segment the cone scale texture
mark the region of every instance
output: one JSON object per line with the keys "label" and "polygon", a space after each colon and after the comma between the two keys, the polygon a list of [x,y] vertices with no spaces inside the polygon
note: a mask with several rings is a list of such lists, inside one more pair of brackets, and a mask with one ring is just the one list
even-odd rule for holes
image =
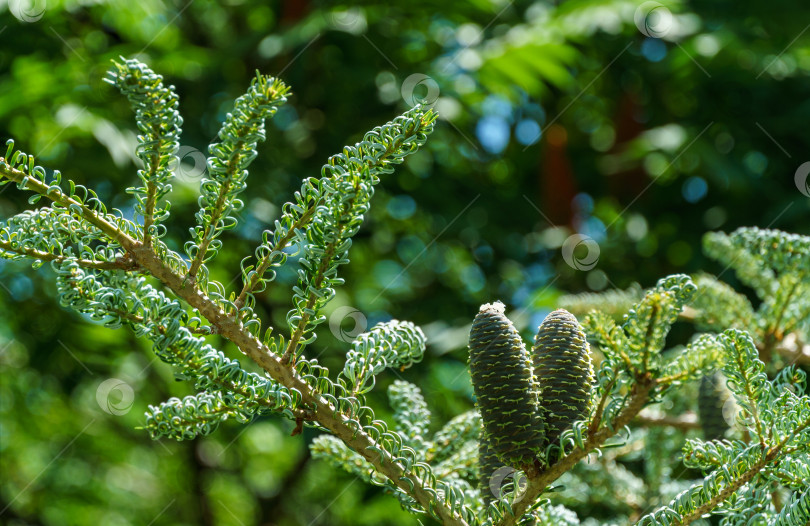
{"label": "cone scale texture", "polygon": [[558,309],[548,315],[539,327],[532,350],[532,356],[534,371],[540,390],[540,406],[545,423],[547,444],[557,442],[562,432],[571,427],[573,422],[586,418],[590,407],[590,400],[594,379],[588,344],[583,330],[574,315],[563,309]]}
{"label": "cone scale texture", "polygon": [[479,486],[481,497],[486,505],[498,499],[501,495],[496,495],[492,490],[492,480],[495,473],[503,464],[498,459],[491,447],[482,429],[482,434],[479,440]]}
{"label": "cone scale texture", "polygon": [[498,302],[482,306],[473,323],[470,335],[470,367],[473,386],[484,427],[484,432],[492,450],[500,461],[513,467],[525,466],[533,462],[543,443],[544,427],[537,403],[537,387],[533,378],[531,362],[522,339],[511,322],[504,314],[504,304]]}

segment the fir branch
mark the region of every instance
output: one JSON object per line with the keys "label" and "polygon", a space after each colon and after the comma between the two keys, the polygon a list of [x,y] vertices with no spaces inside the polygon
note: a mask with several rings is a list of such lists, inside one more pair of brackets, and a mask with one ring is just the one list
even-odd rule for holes
{"label": "fir branch", "polygon": [[138,136],[139,145],[136,151],[139,158],[143,161],[145,168],[137,172],[144,186],[127,189],[137,198],[136,210],[143,218],[144,244],[150,247],[153,237],[162,237],[154,226],[169,217],[169,204],[158,206],[158,202],[165,197],[171,189],[170,181],[173,175],[170,166],[179,147],[179,138],[183,121],[178,111],[178,98],[173,86],[165,87],[162,82],[163,78],[152,71],[149,67],[134,59],[126,60],[122,58],[123,63],[113,62],[114,69],[110,71],[110,77],[104,80],[117,87],[127,97],[135,112],[138,128],[144,134]]}
{"label": "fir branch", "polygon": [[378,446],[373,438],[363,431],[359,430],[330,402],[321,395],[285,364],[270,349],[251,334],[234,318],[227,315],[219,306],[196,287],[187,283],[185,277],[175,272],[150,250],[137,246],[133,251],[137,262],[214,325],[223,336],[227,338],[268,373],[276,382],[301,394],[302,406],[317,408],[312,413],[312,419],[331,431],[401,489],[413,496],[423,509],[432,510],[446,525],[459,526],[468,524],[444,502],[437,502],[422,478],[405,470],[390,453]]}
{"label": "fir branch", "polygon": [[353,349],[347,352],[344,368],[339,377],[351,388],[351,396],[367,393],[374,388],[376,375],[388,367],[403,369],[421,361],[425,351],[426,339],[421,329],[410,322],[391,321],[378,324],[369,331],[358,336],[353,343]]}
{"label": "fir branch", "polygon": [[365,432],[357,429],[347,417],[292,370],[275,354],[231,316],[227,315],[218,304],[209,298],[198,288],[186,282],[185,277],[174,271],[152,251],[137,245],[132,251],[137,262],[215,326],[220,334],[227,338],[268,373],[278,383],[301,394],[301,405],[316,408],[312,413],[312,419],[327,428],[354,450],[374,465],[376,469],[404,491],[413,496],[423,509],[432,510],[446,525],[457,526],[467,525],[466,521],[462,518],[445,503],[436,501],[424,479],[408,471],[388,452],[377,445],[375,440]]}
{"label": "fir branch", "polygon": [[365,482],[372,483],[372,476],[374,467],[360,455],[350,449],[339,439],[331,435],[319,435],[311,442],[310,449],[314,458],[326,461],[334,467],[348,472],[356,476]]}
{"label": "fir branch", "polygon": [[[57,172],[52,182],[46,182],[46,170],[35,165],[33,157],[15,152],[12,143],[5,157],[0,158],[0,183],[15,182],[20,189],[31,189],[98,228],[103,235],[129,253],[139,268],[155,277],[221,334],[262,367],[276,384],[295,396],[293,407],[312,408],[309,419],[328,429],[369,462],[396,487],[412,496],[412,510],[425,511],[446,524],[464,526],[475,517],[465,503],[467,489],[460,481],[437,481],[428,465],[415,462],[414,451],[402,446],[395,433],[389,432],[383,423],[370,417],[370,409],[354,405],[350,399],[338,395],[340,386],[328,382],[328,376],[319,372],[317,377],[288,366],[234,317],[223,310],[218,284],[212,283],[213,289],[200,287],[197,280],[188,280],[187,268],[180,258],[159,241],[156,228],[149,244],[140,241],[140,228],[119,224],[114,216],[109,215],[93,193],[72,185],[69,194],[61,191]],[[152,316],[136,310],[145,323],[137,333],[154,339],[156,352],[166,360],[178,364],[182,376],[196,379],[207,393],[220,392],[216,381],[245,377],[237,364],[210,350],[182,325],[186,311],[177,304],[159,301],[158,304],[171,307]],[[326,168],[349,180],[381,173],[385,173],[419,147],[432,127],[435,115],[417,110],[413,119],[408,115],[366,136],[366,140],[355,150],[349,149]],[[118,317],[112,307],[128,308],[125,288],[110,287],[110,280],[127,275],[115,271],[84,269],[74,261],[59,262],[61,280],[76,278],[78,287],[67,286],[64,291],[75,296],[63,298],[68,304],[103,321],[121,324],[133,321]],[[329,268],[342,263],[348,239],[359,227],[356,216],[349,223],[337,226],[346,238],[334,244],[333,257],[326,257]],[[343,204],[344,187],[325,180],[324,185],[334,196],[332,204]],[[307,254],[323,255],[316,239],[319,233],[310,228],[308,235],[313,241]],[[156,299],[145,290],[135,296],[139,309]],[[84,285],[98,284],[98,296],[76,294]],[[313,367],[314,363],[301,360],[300,366]],[[311,331],[312,323],[301,325]],[[251,393],[251,400],[262,395]]]}
{"label": "fir branch", "polygon": [[700,375],[712,370],[721,363],[724,356],[723,347],[714,335],[708,334],[701,334],[682,351],[677,354],[674,358],[664,365],[662,372],[663,376],[659,378],[659,383],[663,385],[673,385],[684,381],[698,378]]}
{"label": "fir branch", "polygon": [[[758,484],[760,478],[756,477],[751,483],[746,484],[724,501],[720,503],[711,513],[721,516],[720,524],[724,526],[732,526],[740,524],[752,525],[757,523],[765,524],[774,516],[773,511],[780,507],[781,496],[772,488],[764,487]],[[704,518],[701,523],[709,522]]]}
{"label": "fir branch", "polygon": [[706,255],[726,266],[734,269],[737,277],[743,283],[753,288],[759,298],[764,298],[773,292],[775,285],[775,276],[773,270],[769,268],[760,260],[744,248],[732,242],[730,236],[721,232],[712,232],[706,234],[703,239],[703,250]]}
{"label": "fir branch", "polygon": [[325,319],[318,313],[334,296],[333,286],[343,282],[336,277],[338,267],[348,261],[347,256],[352,237],[359,229],[380,175],[393,172],[393,165],[402,163],[406,157],[419,149],[433,129],[436,114],[417,106],[393,121],[366,133],[362,141],[353,147],[347,146],[342,153],[332,156],[322,170],[323,198],[305,232],[307,241],[293,301],[294,307],[286,316],[292,333],[281,358],[287,364],[302,351],[299,347],[312,341],[315,337],[305,338]]}
{"label": "fir branch", "polygon": [[780,460],[778,464],[763,472],[769,479],[779,484],[792,489],[800,489],[805,488],[810,477],[810,456],[789,456]]}
{"label": "fir branch", "polygon": [[764,364],[759,359],[751,337],[746,332],[730,329],[719,337],[719,341],[724,347],[729,359],[723,369],[729,379],[729,386],[742,409],[748,413],[754,422],[754,428],[760,444],[764,448],[766,444],[766,438],[765,429],[760,414],[762,407],[768,405],[768,387],[767,378],[764,372]]}
{"label": "fir branch", "polygon": [[600,368],[596,378],[604,377],[603,372],[608,371],[608,377],[607,384],[601,381],[597,381],[597,388],[595,392],[599,397],[598,401],[594,406],[593,416],[588,428],[590,434],[594,434],[601,424],[606,404],[609,398],[613,393],[618,380],[619,371],[618,364],[613,364],[612,368],[609,364],[605,364],[607,367]]}
{"label": "fir branch", "polygon": [[310,413],[311,419],[332,432],[345,443],[369,462],[395,485],[414,497],[423,510],[430,510],[448,526],[467,526],[467,522],[445,502],[436,500],[435,490],[430,489],[426,480],[403,467],[394,455],[379,446],[376,440],[354,425],[352,419],[346,416],[294,371],[281,362],[280,358],[232,317],[227,315],[218,304],[209,298],[196,287],[186,282],[184,275],[176,272],[151,250],[137,245],[132,252],[136,261],[145,269],[217,327],[219,333],[226,337],[270,375],[280,385],[284,386],[292,392],[300,393],[300,406],[316,408]]}
{"label": "fir branch", "polygon": [[810,302],[805,298],[810,298],[810,282],[806,281],[799,285],[798,292],[794,295],[799,299],[792,305],[788,307],[792,314],[782,325],[781,330],[777,330],[775,334],[777,342],[773,348],[779,352],[779,346],[789,337],[793,335],[798,337],[798,333],[802,333],[806,335],[810,335],[810,331],[806,329],[803,330],[800,326],[807,323],[810,318]]}
{"label": "fir branch", "polygon": [[737,440],[731,441],[723,439],[713,439],[705,441],[696,439],[687,439],[683,449],[684,465],[689,468],[707,471],[733,463],[735,458],[743,451],[750,447],[749,445],[744,442]]}
{"label": "fir branch", "polygon": [[[663,517],[667,517],[667,524],[672,526],[687,525],[702,517],[741,488],[782,455],[789,440],[787,436],[783,441],[771,448],[765,448],[759,444],[753,445],[736,455],[729,464],[728,459],[716,461],[722,464],[722,469],[715,470],[702,482],[693,486],[679,496],[667,506],[641,519],[636,525],[641,526],[652,526],[660,523]],[[797,433],[810,426],[810,418],[799,426]]]}
{"label": "fir branch", "polygon": [[779,275],[805,269],[810,261],[810,237],[776,230],[762,229],[755,227],[740,227],[729,236],[729,241],[733,246],[746,251],[755,259],[775,272]]}
{"label": "fir branch", "polygon": [[274,231],[264,230],[263,235],[264,241],[255,251],[257,263],[254,271],[252,267],[245,267],[243,261],[243,287],[234,303],[237,310],[241,310],[246,305],[247,299],[257,292],[264,290],[268,281],[272,280],[275,276],[265,279],[265,276],[270,269],[283,265],[288,257],[296,254],[286,254],[285,251],[293,241],[303,241],[303,236],[301,230],[309,224],[313,217],[322,193],[320,186],[316,179],[308,178],[303,183],[300,191],[295,193],[294,202],[289,202],[284,205],[282,217],[275,222],[275,227]]}
{"label": "fir branch", "polygon": [[98,270],[136,270],[137,266],[134,261],[128,258],[122,257],[117,258],[111,261],[100,261],[76,258],[69,256],[57,255],[50,252],[46,252],[35,249],[17,245],[11,242],[0,240],[0,258],[5,259],[17,259],[17,257],[35,260],[35,266],[40,262],[55,262],[59,263],[69,261],[74,261],[81,267]]}
{"label": "fir branch", "polygon": [[[109,305],[105,305],[104,309],[108,315],[115,319],[125,323],[134,329],[146,324],[146,317],[135,314],[127,310]],[[195,334],[207,336],[212,334],[211,327],[206,326],[200,327],[193,327],[189,325],[185,327],[191,334]],[[71,280],[70,285],[77,293],[87,296],[89,291],[85,288],[75,286],[78,280]],[[167,330],[165,326],[158,324],[154,326],[161,334],[165,334]],[[80,267],[85,268],[80,261],[71,260],[64,263],[74,263]],[[119,269],[100,269],[102,270],[121,270]]]}
{"label": "fir branch", "polygon": [[475,409],[461,414],[454,417],[449,421],[438,431],[434,435],[433,440],[427,452],[426,459],[430,462],[440,462],[449,456],[460,447],[461,444],[471,440],[477,440],[480,434],[480,429],[482,424],[480,414]]}
{"label": "fir branch", "polygon": [[[73,210],[53,206],[26,211],[9,218],[4,225],[0,223],[0,258],[9,259],[35,259],[35,267],[46,261],[60,261],[73,260],[88,268],[105,269],[120,269],[131,270],[135,267],[130,257],[116,245],[108,243],[105,234],[75,215]],[[128,228],[136,228],[133,224],[122,218],[112,217],[113,221]]]}
{"label": "fir branch", "polygon": [[745,330],[755,329],[755,316],[753,307],[747,297],[737,292],[733,288],[709,274],[699,273],[694,278],[698,291],[691,303],[691,307],[695,309],[691,314],[691,319],[700,331],[721,331],[731,327]]}
{"label": "fir branch", "polygon": [[[652,526],[660,523],[662,516],[666,515],[670,519],[667,523],[671,526],[685,526],[699,519],[709,512],[754,478],[771,459],[768,455],[752,465],[744,464],[740,468],[740,459],[735,459],[734,465],[726,470],[713,471],[702,483],[694,485],[680,496],[662,511],[646,516],[636,523],[639,526]],[[708,497],[706,487],[715,490],[722,485],[722,489]],[[701,505],[694,506],[694,502],[704,499]],[[675,517],[669,512],[675,510]]]}
{"label": "fir branch", "polygon": [[777,281],[778,285],[774,294],[764,300],[760,307],[762,322],[762,339],[761,354],[763,360],[769,361],[771,352],[777,343],[784,336],[783,321],[794,300],[795,295],[800,289],[802,278],[792,274],[778,276]]}
{"label": "fir branch", "polygon": [[[57,267],[60,301],[78,312],[89,314],[93,319],[103,320],[108,327],[117,327],[123,324],[131,326],[137,335],[146,337],[153,341],[155,353],[165,362],[176,367],[176,375],[183,379],[193,379],[197,388],[212,391],[220,390],[225,394],[216,400],[203,396],[200,411],[207,416],[210,402],[229,410],[231,415],[239,415],[243,420],[252,418],[261,410],[273,410],[297,419],[309,419],[306,412],[300,408],[300,395],[268,379],[243,370],[238,363],[229,359],[199,338],[192,336],[192,329],[182,326],[190,322],[187,315],[180,303],[155,290],[141,278],[118,272],[91,273],[79,268],[74,261]],[[173,402],[165,406],[169,414],[164,416],[170,421],[178,405]],[[186,433],[178,433],[178,427],[170,429],[172,438],[188,438]],[[208,432],[215,430],[215,424],[204,427]],[[158,414],[153,411],[150,416],[161,421]],[[189,408],[190,400],[186,400],[182,407]],[[155,427],[150,427],[150,432],[157,432]]]}
{"label": "fir branch", "polygon": [[617,326],[613,318],[606,314],[600,311],[591,311],[585,317],[582,324],[589,340],[606,354],[614,355],[620,358],[628,370],[633,370],[634,366],[627,352],[627,339],[625,334],[621,328]]}
{"label": "fir branch", "polygon": [[[746,424],[754,427],[760,441],[749,446],[739,441],[718,441],[704,442],[690,439],[684,449],[684,461],[687,466],[713,470],[702,483],[693,486],[681,494],[667,506],[641,519],[638,524],[644,526],[665,523],[669,525],[684,525],[692,523],[716,507],[761,473],[773,477],[774,467],[778,468],[785,456],[800,452],[806,454],[808,447],[806,431],[810,426],[810,403],[807,396],[799,396],[786,389],[773,401],[768,393],[785,385],[803,381],[805,375],[797,375],[789,369],[771,384],[763,373],[764,365],[757,357],[753,343],[747,334],[731,329],[719,337],[729,358],[723,369],[730,380],[729,385],[739,402],[752,417]],[[766,443],[774,436],[774,427],[783,431],[785,436],[774,445]],[[764,427],[766,423],[771,424],[766,440]]]}
{"label": "fir branch", "polygon": [[196,214],[197,225],[191,231],[193,240],[185,244],[186,252],[191,259],[187,277],[196,281],[202,264],[215,256],[219,247],[214,241],[223,231],[234,228],[238,221],[233,214],[241,209],[243,203],[237,198],[245,189],[249,166],[256,157],[258,143],[265,140],[265,120],[273,115],[289,94],[289,88],[281,81],[272,77],[262,75],[257,71],[246,94],[236,100],[232,113],[228,114],[218,134],[221,142],[209,146],[208,171],[210,175],[201,181],[200,209]]}
{"label": "fir branch", "polygon": [[[131,253],[136,246],[140,245],[138,238],[141,234],[139,227],[123,218],[107,213],[106,209],[98,199],[95,193],[70,181],[70,190],[66,194],[60,186],[61,174],[56,170],[50,182],[46,182],[45,168],[35,165],[34,157],[14,150],[14,142],[10,140],[6,142],[8,149],[5,157],[0,157],[0,186],[9,182],[15,182],[19,190],[29,190],[41,197],[45,197],[54,203],[53,207],[69,211],[72,216],[80,218],[99,230],[105,239],[114,243]],[[84,195],[78,193],[83,191]]]}
{"label": "fir branch", "polygon": [[395,431],[399,433],[412,447],[416,448],[417,453],[424,457],[426,450],[425,441],[431,415],[421,391],[415,384],[400,380],[395,380],[388,389],[389,404],[394,410]]}
{"label": "fir branch", "polygon": [[192,396],[187,396],[182,399],[173,397],[157,406],[150,405],[147,410],[145,428],[153,439],[164,437],[172,438],[178,440],[190,440],[200,436],[208,435],[216,429],[220,423],[231,417],[244,424],[251,422],[251,417],[247,417],[233,408],[233,404],[226,401],[225,396],[221,392],[212,393],[202,392]]}
{"label": "fir branch", "polygon": [[656,372],[660,367],[660,352],[664,345],[666,336],[671,326],[677,319],[681,310],[695,295],[697,288],[687,275],[673,275],[662,279],[646,293],[644,299],[628,312],[622,327],[627,335],[627,346],[629,358],[634,370],[643,375],[649,371]]}
{"label": "fir branch", "polygon": [[806,486],[808,480],[804,479],[805,486],[804,491],[795,493],[792,497],[790,502],[781,509],[772,526],[805,526],[810,523],[810,487]]}

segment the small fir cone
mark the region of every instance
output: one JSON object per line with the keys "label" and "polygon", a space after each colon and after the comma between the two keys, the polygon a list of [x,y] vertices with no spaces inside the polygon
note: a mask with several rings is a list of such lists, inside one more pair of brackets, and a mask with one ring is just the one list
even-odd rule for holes
{"label": "small fir cone", "polygon": [[480,495],[484,503],[485,507],[497,500],[501,496],[494,494],[491,487],[494,474],[504,464],[496,457],[494,450],[490,447],[489,440],[482,428],[479,440],[479,447],[478,470]]}
{"label": "small fir cone", "polygon": [[576,421],[587,417],[590,407],[594,378],[588,343],[583,330],[575,316],[563,309],[558,309],[548,315],[539,327],[532,350],[534,371],[540,390],[540,404],[543,418],[546,424],[547,444],[556,443],[562,433]]}
{"label": "small fir cone", "polygon": [[534,381],[530,359],[520,335],[504,313],[504,304],[497,303],[482,305],[472,325],[469,342],[471,378],[482,420],[490,446],[499,460],[512,467],[526,466],[533,462],[543,443],[544,427],[537,400],[537,387]]}
{"label": "small fir cone", "polygon": [[700,383],[698,395],[698,420],[706,440],[722,439],[730,427],[724,415],[724,408],[732,395],[725,384],[725,378],[718,370],[703,376]]}

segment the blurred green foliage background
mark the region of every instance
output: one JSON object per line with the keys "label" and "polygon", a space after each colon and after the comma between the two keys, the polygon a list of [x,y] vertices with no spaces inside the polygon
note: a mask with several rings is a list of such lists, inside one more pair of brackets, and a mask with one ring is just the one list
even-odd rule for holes
{"label": "blurred green foliage background", "polygon": [[[303,177],[317,175],[326,158],[419,101],[435,105],[442,119],[427,148],[382,182],[343,275],[347,280],[315,345],[324,364],[337,367],[348,346],[341,338],[392,317],[414,321],[427,331],[430,346],[425,362],[401,374],[424,388],[437,425],[473,405],[464,349],[469,324],[480,303],[501,299],[529,334],[562,293],[651,284],[670,272],[725,271],[701,256],[700,239],[704,231],[752,225],[809,234],[810,191],[801,165],[810,159],[808,76],[810,69],[810,8],[800,1],[669,1],[662,7],[631,0],[382,2],[251,1],[110,1],[4,0],[0,5],[0,138],[12,137],[41,164],[97,191],[104,201],[129,213],[133,201],[123,192],[135,179],[135,125],[128,104],[101,80],[113,57],[139,57],[178,88],[184,122],[182,173],[171,195],[173,215],[167,241],[179,249],[193,223],[201,162],[233,100],[245,90],[255,71],[279,75],[295,93],[272,121],[249,179],[251,190],[240,228],[228,236],[212,275],[236,287],[241,257],[248,255]],[[0,261],[0,524],[89,525],[312,525],[417,524],[390,496],[308,457],[313,430],[291,438],[293,424],[274,418],[223,426],[212,436],[186,443],[151,442],[139,427],[146,405],[191,392],[132,334],[94,326],[58,307],[50,269]],[[283,326],[295,274],[290,269],[260,299],[260,308],[276,326]],[[23,195],[7,185],[0,190],[0,218],[29,207]],[[127,384],[99,398],[99,385],[111,377]],[[567,263],[562,250],[583,239]],[[581,506],[581,517],[599,513],[599,506]],[[386,415],[384,395],[373,405]],[[211,338],[234,357],[235,348]],[[395,374],[386,372],[380,393]]]}

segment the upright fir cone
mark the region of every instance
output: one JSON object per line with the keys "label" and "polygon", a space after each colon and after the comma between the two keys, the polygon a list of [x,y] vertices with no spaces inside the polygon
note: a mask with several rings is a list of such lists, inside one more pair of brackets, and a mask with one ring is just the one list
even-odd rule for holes
{"label": "upright fir cone", "polygon": [[515,468],[532,464],[543,443],[544,425],[538,409],[537,388],[533,378],[531,362],[522,339],[511,322],[504,314],[504,304],[497,303],[482,305],[473,323],[469,340],[471,378],[485,430],[490,446],[500,461]]}
{"label": "upright fir cone", "polygon": [[725,405],[732,395],[725,384],[725,378],[718,370],[703,376],[700,383],[698,395],[698,420],[706,440],[722,439],[730,427],[723,413]]}
{"label": "upright fir cone", "polygon": [[589,412],[591,395],[594,379],[589,347],[583,330],[574,315],[563,309],[558,309],[548,315],[539,327],[532,350],[534,371],[540,391],[540,407],[546,426],[547,444],[556,443],[563,431],[571,427],[574,421],[584,419]]}

